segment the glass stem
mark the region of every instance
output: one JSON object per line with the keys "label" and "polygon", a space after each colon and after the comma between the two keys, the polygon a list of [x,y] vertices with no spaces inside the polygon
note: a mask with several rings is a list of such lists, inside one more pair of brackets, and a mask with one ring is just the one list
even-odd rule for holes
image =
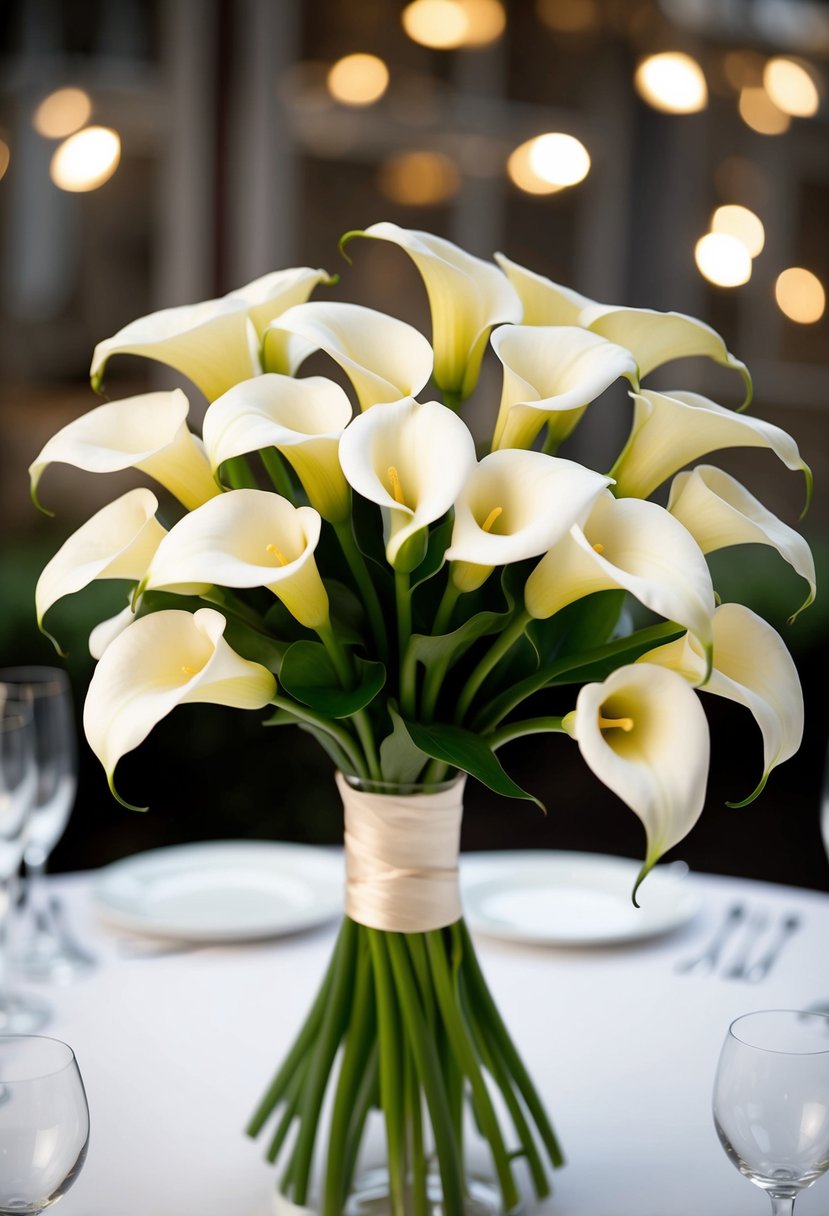
{"label": "glass stem", "polygon": [[10,994],[9,989],[9,978],[7,940],[7,932],[13,898],[13,885],[8,879],[0,879],[0,1011],[3,1008]]}
{"label": "glass stem", "polygon": [[769,1196],[772,1208],[772,1216],[793,1216],[795,1199],[795,1195],[791,1193],[785,1194],[776,1194],[773,1192],[769,1192]]}
{"label": "glass stem", "polygon": [[31,922],[39,909],[44,906],[44,880],[46,868],[46,858],[41,852],[38,859],[34,861],[24,859],[25,881],[25,909],[27,918]]}

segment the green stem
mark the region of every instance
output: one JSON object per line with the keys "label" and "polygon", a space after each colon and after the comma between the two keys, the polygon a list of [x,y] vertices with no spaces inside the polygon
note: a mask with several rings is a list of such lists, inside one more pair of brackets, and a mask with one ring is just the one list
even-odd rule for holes
{"label": "green stem", "polygon": [[[323,643],[342,686],[346,689],[353,688],[355,679],[353,666],[349,655],[339,640],[329,622],[316,630]],[[372,729],[365,710],[358,710],[351,717],[366,759],[369,775],[372,780],[381,781],[382,775]]]}
{"label": "green stem", "polygon": [[380,1061],[380,1095],[386,1130],[389,1183],[392,1216],[405,1216],[405,1123],[401,1087],[402,1049],[399,1005],[385,946],[385,932],[371,928],[364,928],[371,952],[375,983]]}
{"label": "green stem", "polygon": [[354,1102],[350,1124],[348,1129],[344,1160],[344,1186],[346,1193],[350,1190],[366,1120],[373,1106],[380,1105],[377,1094],[378,1074],[378,1053],[377,1040],[375,1035]]}
{"label": "green stem", "polygon": [[356,543],[353,533],[352,521],[349,519],[333,525],[335,533],[363,600],[380,657],[385,663],[388,658],[388,635],[381,605],[363,554]]}
{"label": "green stem", "polygon": [[283,458],[277,449],[273,447],[260,449],[259,453],[266,471],[277,493],[293,502],[294,496],[294,488]]}
{"label": "green stem", "polygon": [[249,488],[257,488],[257,481],[245,456],[235,456],[222,462],[221,471],[226,482],[232,489]]}
{"label": "green stem", "polygon": [[[429,1111],[441,1178],[444,1216],[463,1216],[464,1206],[463,1195],[464,1191],[463,1166],[434,1040],[430,1035],[422,1013],[403,935],[385,931],[381,936],[391,964],[406,1032]],[[368,930],[373,935],[377,930]]]}
{"label": "green stem", "polygon": [[423,1131],[421,1097],[420,1086],[411,1050],[407,1050],[404,1082],[405,1088],[405,1104],[410,1135],[411,1184],[413,1207],[413,1216],[427,1216],[429,1209],[427,1193],[427,1170]]}
{"label": "green stem", "polygon": [[405,662],[412,629],[412,611],[409,573],[395,572],[395,595],[397,614],[398,644],[400,683],[400,699],[401,711],[404,717],[414,717],[416,712],[416,690],[412,665]]}
{"label": "green stem", "polygon": [[450,576],[439,605],[434,620],[432,631],[433,636],[440,635],[449,631],[452,615],[456,604],[462,593],[454,584]]}
{"label": "green stem", "polygon": [[244,603],[231,591],[218,585],[212,585],[208,591],[202,594],[199,598],[216,605],[258,631],[272,642],[276,639],[265,629],[261,615],[248,605]]}
{"label": "green stem", "polygon": [[355,775],[364,779],[369,779],[371,775],[359,752],[354,745],[354,741],[345,729],[329,718],[318,714],[309,708],[276,694],[271,698],[271,704],[286,711],[299,720],[314,726],[333,738],[347,757],[354,768]]}
{"label": "green stem", "polygon": [[505,1210],[510,1211],[518,1204],[520,1197],[510,1164],[510,1160],[488,1089],[479,1065],[478,1058],[456,998],[446,957],[446,951],[442,931],[437,930],[426,933],[426,944],[438,1003],[452,1049],[470,1084],[473,1104],[481,1133],[488,1142],[499,1183]]}
{"label": "green stem", "polygon": [[470,675],[458,699],[454,721],[458,723],[462,722],[481,686],[496,666],[523,634],[531,616],[525,609],[521,609],[512,621],[498,637]]}
{"label": "green stem", "polygon": [[308,1068],[308,1057],[305,1057],[297,1069],[285,1091],[283,1099],[284,1109],[269,1146],[266,1155],[266,1160],[272,1164],[276,1162],[291,1126],[298,1113],[303,1087]]}
{"label": "green stem", "polygon": [[531,734],[555,732],[565,732],[562,723],[562,717],[548,716],[512,722],[484,737],[492,749],[495,750],[513,739]]}

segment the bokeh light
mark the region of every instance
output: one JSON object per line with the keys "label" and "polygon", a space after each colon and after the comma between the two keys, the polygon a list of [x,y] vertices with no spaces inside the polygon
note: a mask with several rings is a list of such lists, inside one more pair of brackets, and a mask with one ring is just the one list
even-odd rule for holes
{"label": "bokeh light", "polygon": [[563,133],[545,133],[527,141],[514,150],[508,159],[507,170],[512,181],[525,192],[536,194],[549,194],[577,183],[584,179],[590,170],[591,162],[589,154],[583,144],[574,137]]}
{"label": "bokeh light", "polygon": [[392,202],[413,206],[432,206],[448,201],[458,192],[461,182],[459,170],[453,161],[441,153],[423,150],[413,150],[395,154],[386,159],[379,167],[377,182],[380,192]]}
{"label": "bokeh light", "polygon": [[63,138],[80,129],[88,120],[92,112],[92,103],[88,94],[82,89],[75,87],[64,87],[53,92],[43,99],[36,109],[32,120],[35,131],[47,138]]}
{"label": "bokeh light", "polygon": [[71,192],[84,192],[93,190],[101,186],[114,174],[120,159],[120,138],[114,130],[102,127],[88,127],[70,136],[60,144],[53,155],[50,166],[50,174],[53,181],[59,188]]}
{"label": "bokeh light", "polygon": [[0,181],[3,178],[9,166],[10,160],[10,148],[6,141],[0,137]]}
{"label": "bokeh light", "polygon": [[719,232],[711,232],[700,238],[695,247],[695,260],[700,273],[710,282],[721,287],[736,287],[748,282],[751,276],[752,266],[751,258],[744,244],[734,236]]}
{"label": "bokeh light", "polygon": [[746,87],[741,90],[738,106],[740,115],[745,123],[755,132],[765,135],[777,135],[785,133],[789,128],[792,119],[777,107],[763,87]]}
{"label": "bokeh light", "polygon": [[597,0],[537,0],[536,7],[537,16],[542,23],[559,33],[585,33],[598,27],[600,17]]}
{"label": "bokeh light", "polygon": [[811,324],[816,322],[824,315],[826,299],[824,288],[819,278],[813,272],[801,267],[790,267],[781,272],[775,283],[775,298],[780,309],[788,318],[800,324]]}
{"label": "bokeh light", "polygon": [[708,93],[705,77],[697,61],[682,52],[665,52],[647,57],[637,66],[634,80],[636,88],[643,100],[655,108],[668,113],[687,114],[701,111],[707,105]]}
{"label": "bokeh light", "polygon": [[502,34],[506,24],[506,13],[501,0],[413,0],[404,9],[401,18],[405,32],[415,42],[434,49],[448,50],[463,47],[480,47],[490,44]]}
{"label": "bokeh light", "polygon": [[741,205],[728,204],[718,207],[713,213],[710,226],[712,232],[729,234],[739,240],[745,247],[751,258],[757,257],[763,249],[765,242],[765,230],[762,221],[752,210]]}
{"label": "bokeh light", "polygon": [[389,81],[389,71],[384,61],[375,55],[363,53],[355,53],[343,57],[333,64],[327,76],[327,87],[332,97],[342,104],[360,107],[373,104],[381,98],[387,89]]}
{"label": "bokeh light", "polygon": [[798,117],[810,117],[817,112],[820,102],[820,95],[814,79],[806,67],[797,61],[786,57],[774,57],[766,63],[763,73],[763,84],[773,103],[784,113]]}

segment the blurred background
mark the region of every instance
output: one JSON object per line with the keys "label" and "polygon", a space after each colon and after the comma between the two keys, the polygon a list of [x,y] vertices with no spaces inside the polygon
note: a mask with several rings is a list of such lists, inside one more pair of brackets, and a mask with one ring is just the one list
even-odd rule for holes
{"label": "blurred background", "polygon": [[[496,250],[599,301],[689,312],[712,324],[755,376],[754,414],[789,430],[815,473],[815,500],[802,524],[824,578],[827,570],[829,355],[825,291],[829,276],[829,5],[809,0],[289,0],[2,0],[0,21],[0,664],[56,661],[34,624],[33,589],[39,570],[71,530],[134,482],[55,467],[44,478],[41,498],[57,515],[47,520],[29,502],[26,468],[52,432],[98,403],[87,381],[92,346],[134,318],[160,308],[213,297],[280,266],[322,266],[342,280],[316,297],[344,298],[388,311],[429,331],[425,293],[409,258],[384,242],[355,243],[350,266],[336,252],[339,235],[382,219],[438,233],[487,258]],[[74,818],[51,860],[52,869],[87,868],[144,848],[194,839],[248,837],[337,842],[342,827],[328,761],[307,736],[262,732],[257,716],[206,706],[177,710],[119,770],[123,794],[152,808],[140,816],[113,803],[98,765],[81,743],[81,778]],[[829,869],[819,836],[819,803],[827,730],[824,664],[829,628],[825,598],[787,626],[806,589],[776,554],[755,545],[712,558],[718,592],[757,609],[782,632],[800,668],[807,704],[807,730],[801,754],[774,772],[760,801],[741,811],[723,805],[752,789],[762,766],[761,737],[747,711],[707,698],[714,754],[706,811],[689,838],[673,853],[698,868],[829,889]],[[503,801],[472,782],[463,832],[466,848],[533,846],[643,854],[641,825],[586,769],[568,739],[511,744],[501,756],[508,769],[548,804],[546,819],[531,804]],[[93,665],[85,646],[91,625],[122,608],[123,586],[101,582],[52,612],[80,708]],[[764,451],[716,458],[787,522],[795,524],[803,506],[803,481]],[[618,388],[594,405],[564,454],[607,469],[627,432],[630,406]],[[698,390],[731,407],[741,404],[740,378],[699,360],[673,364],[649,384]],[[108,391],[116,397],[176,384],[173,374],[150,362],[119,356],[108,373]],[[494,416],[500,387],[491,359],[468,409],[485,421]]]}

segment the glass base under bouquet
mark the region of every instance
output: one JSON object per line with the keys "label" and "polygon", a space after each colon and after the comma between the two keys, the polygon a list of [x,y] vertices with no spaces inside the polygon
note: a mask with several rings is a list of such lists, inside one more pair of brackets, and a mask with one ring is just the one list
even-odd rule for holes
{"label": "glass base under bouquet", "polygon": [[[389,1216],[392,1210],[390,1177],[388,1169],[379,1167],[358,1177],[344,1208],[344,1216]],[[499,1188],[491,1179],[470,1175],[465,1179],[464,1196],[464,1216],[501,1216],[503,1209]],[[440,1175],[435,1166],[429,1166],[425,1181],[425,1207],[417,1207],[411,1177],[407,1182],[404,1198],[405,1216],[413,1216],[419,1210],[427,1216],[443,1216],[444,1210],[443,1190]],[[511,1215],[515,1216],[524,1206],[520,1202]]]}

